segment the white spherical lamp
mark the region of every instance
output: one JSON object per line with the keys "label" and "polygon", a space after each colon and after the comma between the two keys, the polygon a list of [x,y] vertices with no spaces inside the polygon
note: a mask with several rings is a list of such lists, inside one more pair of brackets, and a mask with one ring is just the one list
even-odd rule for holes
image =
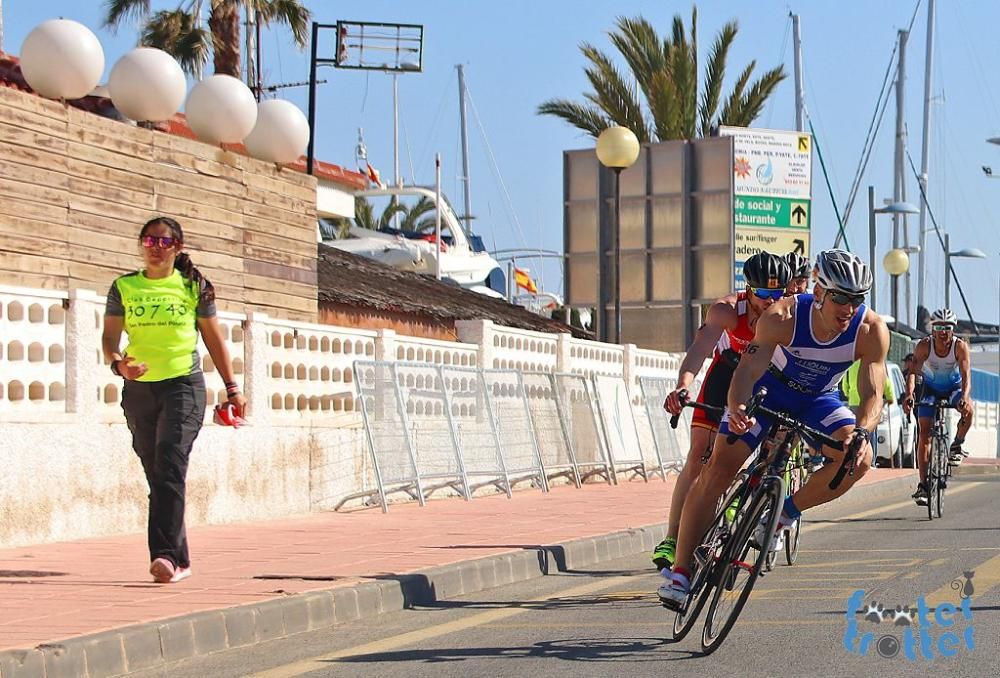
{"label": "white spherical lamp", "polygon": [[605,129],[598,137],[596,145],[596,151],[599,161],[605,166],[611,168],[622,169],[630,167],[637,160],[640,150],[640,146],[636,135],[628,128],[618,126]]}
{"label": "white spherical lamp", "polygon": [[305,116],[293,103],[283,100],[267,100],[259,103],[256,124],[244,141],[247,151],[254,157],[274,163],[290,163],[296,161],[306,149],[309,139],[309,126]]}
{"label": "white spherical lamp", "polygon": [[139,47],[126,54],[116,62],[109,76],[108,89],[115,107],[125,116],[136,121],[161,121],[170,119],[179,109],[184,100],[186,92],[186,79],[180,66],[174,58],[162,50],[148,47]]}
{"label": "white spherical lamp", "polygon": [[98,83],[104,69],[104,54],[100,43],[92,31],[78,22],[62,19],[54,19],[42,23],[29,33],[21,48],[21,71],[30,87],[41,96],[54,99],[78,99],[90,93]]}
{"label": "white spherical lamp", "polygon": [[199,139],[212,144],[241,142],[251,131],[256,121],[257,113],[257,102],[248,87],[232,76],[216,74],[204,79],[191,90],[185,106],[185,112],[189,126]]}
{"label": "white spherical lamp", "polygon": [[899,249],[892,249],[886,253],[883,259],[883,267],[885,271],[891,275],[896,276],[901,275],[907,272],[909,268],[909,257],[906,251]]}

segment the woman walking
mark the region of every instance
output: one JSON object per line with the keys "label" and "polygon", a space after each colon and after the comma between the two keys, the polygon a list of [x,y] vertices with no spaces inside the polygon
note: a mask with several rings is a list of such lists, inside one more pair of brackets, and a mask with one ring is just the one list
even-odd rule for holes
{"label": "woman walking", "polygon": [[[151,563],[149,571],[156,583],[178,582],[191,575],[191,564],[185,530],[185,482],[190,452],[204,420],[206,401],[205,384],[197,349],[199,331],[224,384],[235,415],[242,417],[247,403],[235,381],[231,360],[216,316],[214,288],[182,250],[184,237],[179,222],[161,215],[144,224],[138,237],[145,268],[117,278],[109,289],[103,329],[103,351],[113,373],[123,377],[122,406],[133,441],[133,447],[142,464],[149,487],[148,542]],[[123,329],[128,335],[128,346],[121,352],[120,343]]]}

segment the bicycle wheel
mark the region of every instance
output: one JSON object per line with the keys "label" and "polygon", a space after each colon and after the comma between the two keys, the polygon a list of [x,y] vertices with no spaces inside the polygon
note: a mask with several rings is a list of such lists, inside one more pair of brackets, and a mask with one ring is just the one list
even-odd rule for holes
{"label": "bicycle wheel", "polygon": [[717,518],[706,534],[696,552],[694,560],[697,566],[692,578],[692,589],[694,596],[685,612],[676,612],[673,627],[673,640],[678,643],[691,631],[709,597],[714,585],[712,574],[716,557],[723,550],[730,534],[730,525],[729,514],[736,510],[728,508],[738,500],[743,491],[748,473],[744,471],[739,474],[717,505]]}
{"label": "bicycle wheel", "polygon": [[766,478],[762,482],[735,531],[735,535],[725,550],[716,569],[717,586],[708,610],[702,638],[702,651],[709,655],[721,646],[745,605],[765,563],[768,546],[759,551],[751,546],[750,541],[753,533],[763,515],[768,514],[766,535],[776,532],[784,492],[781,480],[777,478]]}
{"label": "bicycle wheel", "polygon": [[[792,566],[796,562],[800,544],[802,516],[786,531],[785,540],[785,556],[787,565]],[[799,490],[803,483],[804,469],[792,469],[791,482],[786,494],[790,496]]]}
{"label": "bicycle wheel", "polygon": [[942,440],[938,450],[939,456],[937,466],[940,472],[937,483],[937,490],[935,500],[935,509],[937,518],[943,517],[943,498],[947,484],[947,480],[949,473],[949,451],[947,441]]}
{"label": "bicycle wheel", "polygon": [[776,563],[778,554],[777,551],[768,550],[765,556],[764,572],[768,572],[773,571],[775,563]]}
{"label": "bicycle wheel", "polygon": [[927,501],[927,510],[929,520],[933,520],[935,516],[940,488],[939,481],[940,470],[939,463],[939,449],[942,442],[940,436],[935,436],[932,442],[932,448],[929,456],[926,477]]}

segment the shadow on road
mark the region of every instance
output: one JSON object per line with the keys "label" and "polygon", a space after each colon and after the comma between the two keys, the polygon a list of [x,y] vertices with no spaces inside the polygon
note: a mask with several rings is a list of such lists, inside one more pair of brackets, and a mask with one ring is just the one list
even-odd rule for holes
{"label": "shadow on road", "polygon": [[667,649],[673,641],[657,638],[575,639],[541,641],[529,646],[413,649],[395,652],[373,653],[328,660],[329,663],[361,663],[402,662],[443,663],[488,658],[536,659],[543,658],[585,662],[647,662],[674,659],[680,660],[701,657],[700,653],[683,650]]}

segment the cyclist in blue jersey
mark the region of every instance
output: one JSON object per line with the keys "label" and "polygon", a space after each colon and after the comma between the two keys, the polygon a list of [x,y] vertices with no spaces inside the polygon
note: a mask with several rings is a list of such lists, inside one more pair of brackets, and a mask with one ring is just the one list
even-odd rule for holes
{"label": "cyclist in blue jersey", "polygon": [[[657,592],[664,605],[679,610],[688,595],[692,552],[714,516],[716,504],[742,466],[773,425],[767,416],[747,417],[745,402],[762,386],[768,389],[762,405],[783,412],[848,445],[858,442],[856,471],[833,490],[829,486],[840,464],[828,464],[814,474],[813,479],[785,501],[776,535],[766,535],[759,527],[754,540],[763,548],[780,548],[782,531],[794,524],[803,510],[828,502],[846,492],[870,467],[870,437],[879,420],[889,334],[884,321],[862,303],[874,280],[870,268],[854,254],[839,250],[826,250],[816,257],[813,294],[800,294],[783,299],[770,307],[759,319],[755,335],[733,377],[727,400],[728,407],[708,463],[691,489],[683,508],[672,576]],[[855,360],[861,360],[858,386],[862,401],[856,415],[842,403],[836,390],[843,375]],[[840,463],[846,453],[825,447],[822,454]],[[727,442],[728,433],[740,436],[732,445]]]}
{"label": "cyclist in blue jersey", "polygon": [[932,335],[921,340],[914,349],[912,370],[907,377],[907,391],[903,404],[907,415],[913,409],[916,374],[921,373],[923,377],[922,394],[916,407],[918,419],[918,464],[920,476],[920,484],[912,497],[918,505],[927,506],[926,472],[930,450],[930,433],[934,401],[943,399],[956,406],[961,416],[957,427],[956,436],[951,446],[949,464],[956,467],[967,454],[963,448],[965,437],[971,426],[973,411],[971,397],[971,373],[969,348],[967,343],[953,334],[958,319],[950,309],[940,309],[931,316]]}

